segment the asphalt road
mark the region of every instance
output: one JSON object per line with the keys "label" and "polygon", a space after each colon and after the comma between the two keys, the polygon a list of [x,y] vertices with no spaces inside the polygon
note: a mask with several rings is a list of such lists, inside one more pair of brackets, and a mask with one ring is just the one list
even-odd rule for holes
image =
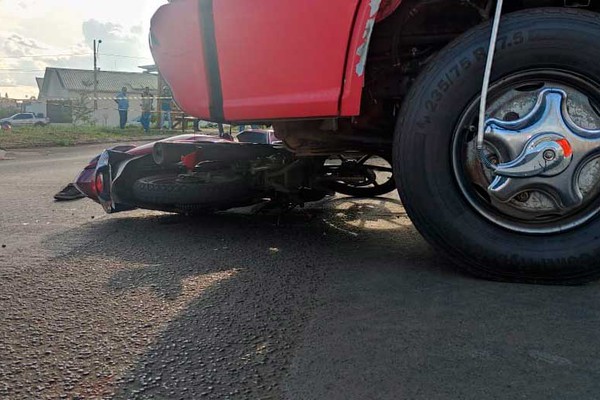
{"label": "asphalt road", "polygon": [[600,286],[554,287],[501,284],[477,280],[457,273],[428,247],[412,227],[396,197],[371,201],[343,198],[331,199],[281,217],[235,213],[192,219],[174,215],[142,211],[108,216],[93,202],[53,203],[52,197],[103,146],[21,151],[0,165],[0,399],[80,398],[157,399],[239,398],[306,399],[600,399]]}

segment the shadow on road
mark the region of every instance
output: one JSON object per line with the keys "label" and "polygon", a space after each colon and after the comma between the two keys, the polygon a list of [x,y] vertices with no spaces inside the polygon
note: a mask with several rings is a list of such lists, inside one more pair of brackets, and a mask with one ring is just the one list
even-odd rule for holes
{"label": "shadow on road", "polygon": [[[489,398],[495,393],[507,393],[509,399],[524,395],[548,399],[557,390],[564,389],[564,380],[577,383],[568,389],[575,399],[597,391],[600,366],[586,346],[565,346],[564,337],[577,342],[597,344],[594,321],[600,320],[600,305],[596,285],[582,288],[552,288],[482,282],[455,273],[421,240],[396,200],[368,201],[344,198],[298,210],[281,217],[234,213],[196,218],[147,212],[108,218],[59,238],[63,242],[75,239],[79,247],[61,258],[96,260],[98,266],[117,264],[104,283],[109,295],[135,305],[142,294],[147,304],[133,307],[129,314],[138,312],[142,320],[154,320],[149,338],[114,373],[102,390],[115,391],[117,398],[293,398],[311,399],[420,398]],[[127,337],[110,346],[129,346]],[[143,335],[143,324],[138,324],[134,335]]]}
{"label": "shadow on road", "polygon": [[[369,200],[340,199],[319,204],[281,216],[249,215],[241,212],[193,218],[176,215],[149,213],[132,217],[126,215],[97,222],[47,242],[46,246],[59,246],[70,250],[59,257],[78,260],[79,256],[98,264],[117,264],[121,266],[112,273],[107,283],[108,290],[121,297],[130,293],[151,292],[157,303],[179,303],[178,312],[157,332],[158,336],[133,369],[112,384],[118,385],[118,397],[197,398],[202,395],[216,398],[243,396],[253,398],[282,397],[280,385],[306,324],[319,302],[318,294],[351,269],[358,268],[376,272],[380,265],[393,265],[398,268],[420,268],[431,271],[432,254],[409,223],[398,201],[390,199]],[[447,274],[433,266],[435,273]],[[202,291],[192,289],[202,285]],[[207,279],[215,281],[203,285]]]}

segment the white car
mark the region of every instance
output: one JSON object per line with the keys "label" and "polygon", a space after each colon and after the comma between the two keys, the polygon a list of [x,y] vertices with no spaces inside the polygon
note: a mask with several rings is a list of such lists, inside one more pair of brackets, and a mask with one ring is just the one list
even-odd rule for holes
{"label": "white car", "polygon": [[28,125],[35,126],[44,126],[49,124],[50,122],[49,118],[45,117],[38,117],[33,113],[19,113],[7,118],[0,119],[0,125],[4,125],[7,124],[13,126],[24,126]]}

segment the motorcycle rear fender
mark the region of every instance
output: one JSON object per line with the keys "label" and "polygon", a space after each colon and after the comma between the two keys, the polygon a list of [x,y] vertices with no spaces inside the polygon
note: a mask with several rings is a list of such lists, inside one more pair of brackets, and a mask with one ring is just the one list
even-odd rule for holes
{"label": "motorcycle rear fender", "polygon": [[[126,198],[122,198],[122,193],[127,191],[121,190],[121,178],[126,170],[130,170],[136,168],[134,161],[148,156],[134,156],[120,151],[106,150],[101,154],[96,167],[96,175],[103,172],[108,178],[108,183],[105,182],[105,186],[108,184],[108,190],[103,194],[98,194],[98,201],[107,213],[113,213],[135,209],[135,207],[128,204]],[[126,187],[126,183],[122,185]]]}

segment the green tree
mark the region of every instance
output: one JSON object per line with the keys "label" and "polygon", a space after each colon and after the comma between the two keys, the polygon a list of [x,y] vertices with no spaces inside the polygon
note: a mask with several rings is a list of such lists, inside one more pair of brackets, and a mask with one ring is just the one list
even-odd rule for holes
{"label": "green tree", "polygon": [[84,93],[80,93],[78,98],[73,101],[72,106],[73,120],[73,124],[78,124],[95,125],[95,121],[93,118],[93,110],[91,98],[88,94]]}

